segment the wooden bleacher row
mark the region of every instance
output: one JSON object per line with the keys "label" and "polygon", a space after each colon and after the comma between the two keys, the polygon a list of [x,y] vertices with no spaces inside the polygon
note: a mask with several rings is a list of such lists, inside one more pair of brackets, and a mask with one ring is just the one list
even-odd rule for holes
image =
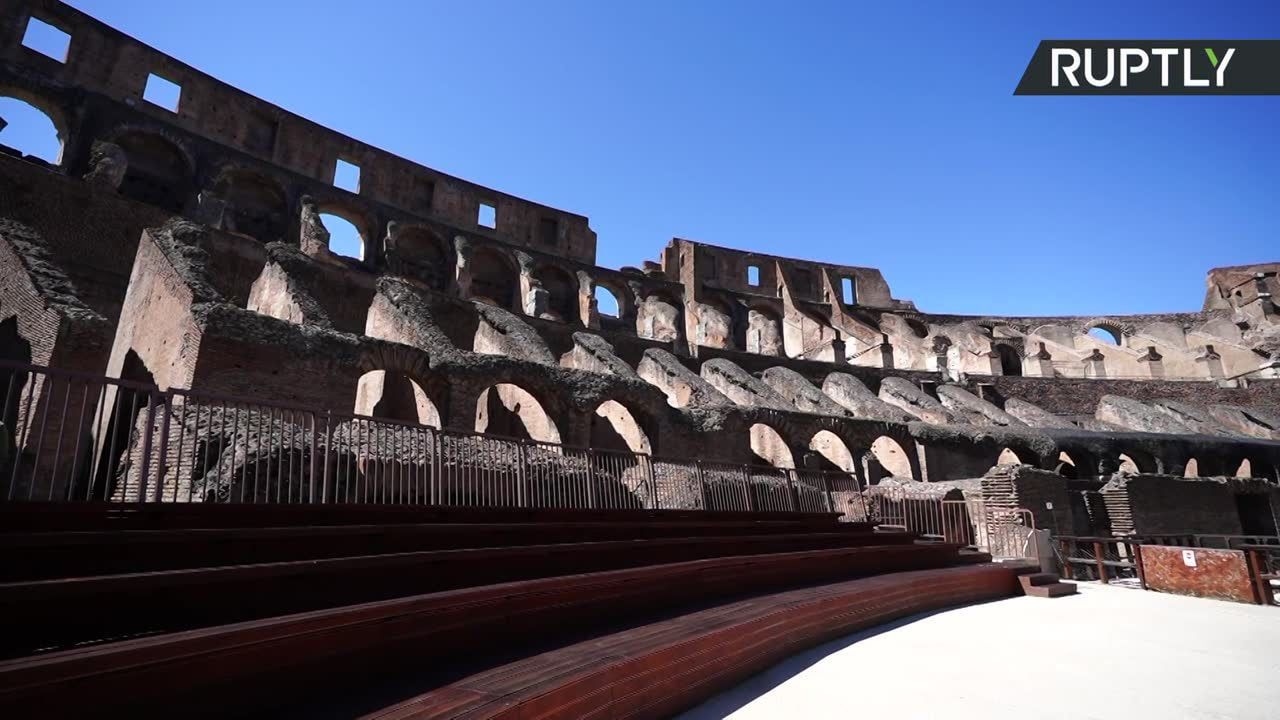
{"label": "wooden bleacher row", "polygon": [[680,562],[717,557],[832,549],[911,542],[910,536],[844,532],[754,536],[671,538],[440,550],[250,564],[0,583],[0,657],[10,657],[49,648],[145,633],[166,632],[432,592],[529,579]]}
{"label": "wooden bleacher row", "polygon": [[666,718],[802,650],[825,641],[911,615],[965,603],[1002,598],[1016,592],[1012,570],[988,565],[897,573],[765,595],[696,612],[559,648],[477,673],[384,708],[369,710],[365,716],[371,720],[524,720],[531,717],[596,718]]}
{"label": "wooden bleacher row", "polygon": [[955,561],[956,547],[940,545],[874,546],[717,558],[480,586],[121,641],[0,662],[0,708],[17,714],[39,712],[47,717],[80,713],[135,714],[167,708],[188,716],[223,716],[313,700],[317,694],[334,693],[340,698],[360,695],[371,677],[417,668],[446,666],[458,660],[551,641],[568,631],[602,629],[707,602],[804,585],[880,573],[940,567]]}
{"label": "wooden bleacher row", "polygon": [[[652,657],[678,657],[698,626],[682,620],[754,596],[762,608],[802,586],[960,564],[957,546],[915,543],[910,534],[877,532],[866,524],[839,523],[835,514],[521,510],[371,506],[31,505],[0,507],[0,551],[9,559],[0,574],[0,655],[0,677],[0,716],[91,717],[350,716],[382,709],[419,695],[409,716],[446,707],[455,683],[533,656],[598,641],[600,668],[639,648],[633,662],[652,666]],[[516,704],[537,703],[544,689],[559,703],[576,692],[535,673],[523,685],[510,674]],[[727,677],[761,652],[733,649],[723,659],[705,658],[700,671]],[[619,634],[664,621],[663,645],[634,645]],[[791,634],[774,643],[783,648],[823,630],[816,615]],[[659,709],[685,694],[665,679],[651,693]],[[930,587],[924,603],[961,602],[967,593]],[[503,704],[489,688],[481,704],[466,703],[480,718]],[[911,590],[884,612],[914,607]],[[795,602],[778,600],[786,618]]]}
{"label": "wooden bleacher row", "polygon": [[10,532],[99,530],[282,527],[424,523],[455,523],[642,522],[760,522],[828,528],[839,516],[831,513],[664,510],[594,510],[539,508],[482,508],[363,504],[319,504],[103,503],[22,502],[0,504],[0,533]]}

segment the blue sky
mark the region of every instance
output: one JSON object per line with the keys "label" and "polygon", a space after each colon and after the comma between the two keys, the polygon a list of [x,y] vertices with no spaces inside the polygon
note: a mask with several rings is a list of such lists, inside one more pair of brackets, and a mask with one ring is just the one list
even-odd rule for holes
{"label": "blue sky", "polygon": [[1195,310],[1201,305],[1207,268],[1280,259],[1280,97],[1013,97],[1012,92],[1038,41],[1045,38],[1280,38],[1280,3],[1174,2],[811,3],[699,1],[349,2],[344,1],[176,3],[159,0],[73,0],[72,4],[227,82],[350,135],[449,173],[590,217],[599,238],[598,263],[613,267],[654,259],[673,235],[764,252],[882,269],[895,295],[934,313],[1077,314]]}

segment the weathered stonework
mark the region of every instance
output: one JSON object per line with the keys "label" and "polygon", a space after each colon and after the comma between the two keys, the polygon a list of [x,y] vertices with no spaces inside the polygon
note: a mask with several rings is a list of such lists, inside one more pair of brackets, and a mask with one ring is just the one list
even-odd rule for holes
{"label": "weathered stonework", "polygon": [[[13,0],[0,17],[0,84],[50,114],[65,144],[57,167],[0,154],[0,359],[117,376],[129,381],[422,424],[623,452],[851,473],[868,482],[892,476],[939,483],[976,478],[1011,458],[1044,472],[1097,481],[1116,472],[1243,475],[1280,482],[1280,372],[1276,366],[1278,264],[1213,269],[1201,311],[1140,316],[976,317],[926,313],[894,295],[880,270],[765,255],[676,238],[652,261],[619,269],[599,267],[589,219],[456,178],[343,136],[219,82],[66,6],[46,0]],[[34,16],[72,35],[67,63],[55,63],[20,44],[28,19]],[[358,226],[363,246],[357,258],[335,254],[321,216],[336,215]],[[182,105],[172,113],[139,98],[150,71],[182,84]],[[358,193],[332,184],[337,159],[360,165]],[[617,316],[603,315],[594,298],[598,288],[615,295]],[[9,426],[42,406],[4,407]],[[496,209],[494,228],[477,221],[483,204]],[[1115,345],[1087,334],[1094,327],[1115,334]],[[21,453],[39,438],[5,439]],[[247,459],[233,454],[216,462],[243,468]]]}

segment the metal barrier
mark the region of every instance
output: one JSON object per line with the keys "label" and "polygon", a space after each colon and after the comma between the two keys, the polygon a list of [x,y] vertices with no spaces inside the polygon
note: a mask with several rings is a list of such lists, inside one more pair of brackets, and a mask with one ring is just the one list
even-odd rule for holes
{"label": "metal barrier", "polygon": [[0,500],[263,503],[373,503],[460,506],[620,509],[667,509],[842,513],[845,521],[870,521],[858,479],[853,474],[667,458],[445,430],[414,423],[175,389],[163,391],[151,385],[0,360]]}
{"label": "metal barrier", "polygon": [[990,554],[997,560],[1036,558],[1033,535],[1035,530],[1034,519],[1029,510],[988,504],[980,499],[946,500],[935,494],[909,490],[898,486],[872,486],[864,494],[871,508],[871,514],[878,519],[881,527],[891,527],[918,534],[924,539],[959,544]]}
{"label": "metal barrier", "polygon": [[1060,560],[1062,564],[1064,578],[1076,580],[1097,580],[1106,583],[1122,579],[1135,579],[1142,589],[1146,588],[1141,559],[1141,539],[1135,538],[1093,537],[1079,536],[1059,536],[1057,540]]}

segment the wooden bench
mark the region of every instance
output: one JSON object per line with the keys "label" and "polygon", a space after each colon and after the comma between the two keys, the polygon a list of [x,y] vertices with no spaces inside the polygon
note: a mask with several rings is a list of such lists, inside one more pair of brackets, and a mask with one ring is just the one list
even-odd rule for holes
{"label": "wooden bench", "polygon": [[596,510],[520,508],[482,508],[359,504],[288,505],[266,504],[150,503],[67,503],[24,502],[0,504],[0,533],[121,529],[228,528],[423,523],[466,523],[628,522],[646,520],[657,522],[778,522],[814,528],[832,525],[839,516],[833,513],[763,512],[668,510]]}
{"label": "wooden bench", "polygon": [[700,603],[873,574],[940,567],[956,560],[956,546],[938,545],[879,546],[727,557],[468,588],[104,644],[0,662],[0,708],[7,717],[82,715],[90,709],[97,715],[159,714],[212,717],[294,703],[320,692],[355,693],[379,675],[407,668],[438,667],[459,659],[556,639],[568,633],[602,628]]}
{"label": "wooden bench", "polygon": [[805,532],[869,534],[868,525],[833,523],[815,526],[805,523],[706,519],[671,521],[642,519],[607,522],[486,523],[440,523],[143,530],[126,529],[54,532],[0,533],[0,581],[58,578],[175,569],[417,551],[676,537],[792,535]]}
{"label": "wooden bench", "polygon": [[379,698],[371,697],[358,710],[377,720],[514,720],[535,717],[595,718],[667,718],[810,646],[914,614],[962,604],[1011,596],[1016,592],[1011,569],[989,565],[890,574],[761,596],[692,613],[549,651],[483,671],[389,706],[373,708]]}
{"label": "wooden bench", "polygon": [[20,582],[0,583],[0,657],[10,657],[48,648],[145,633],[180,630],[472,586],[719,557],[909,543],[912,536],[841,533],[808,533],[782,536],[675,538],[428,551]]}

